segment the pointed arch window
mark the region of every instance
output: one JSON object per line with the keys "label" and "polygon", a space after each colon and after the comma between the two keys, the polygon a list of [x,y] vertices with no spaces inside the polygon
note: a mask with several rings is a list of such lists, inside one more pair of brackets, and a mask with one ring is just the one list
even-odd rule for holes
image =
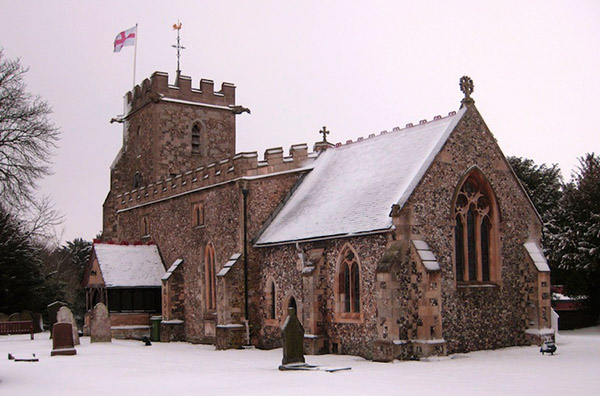
{"label": "pointed arch window", "polygon": [[211,244],[207,244],[205,252],[205,277],[206,299],[206,308],[209,310],[216,310],[216,292],[215,255],[213,246]]}
{"label": "pointed arch window", "polygon": [[276,295],[275,282],[271,279],[267,281],[267,286],[265,292],[265,299],[266,305],[265,303],[266,318],[267,320],[272,319],[276,319]]}
{"label": "pointed arch window", "polygon": [[196,203],[192,205],[192,223],[193,227],[200,227],[204,226],[204,207],[203,203]]}
{"label": "pointed arch window", "polygon": [[348,247],[343,253],[339,267],[338,274],[337,298],[338,306],[338,313],[340,318],[353,319],[360,319],[361,307],[361,302],[360,298],[361,294],[360,271],[360,267],[357,259],[353,251]]}
{"label": "pointed arch window", "polygon": [[150,221],[148,216],[146,215],[147,216],[143,216],[141,220],[141,230],[142,238],[146,238],[150,236]]}
{"label": "pointed arch window", "polygon": [[495,205],[496,200],[490,186],[479,172],[474,171],[465,181],[459,190],[454,204],[455,227],[454,231],[455,237],[455,249],[456,279],[458,283],[483,283],[496,282],[499,277],[497,251],[498,217],[498,212]]}
{"label": "pointed arch window", "polygon": [[200,128],[198,124],[194,124],[192,128],[191,137],[191,143],[192,153],[201,153],[201,139]]}

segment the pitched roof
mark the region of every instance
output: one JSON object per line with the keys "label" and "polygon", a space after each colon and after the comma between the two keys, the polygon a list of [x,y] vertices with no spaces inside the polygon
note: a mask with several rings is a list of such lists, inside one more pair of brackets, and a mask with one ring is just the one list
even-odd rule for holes
{"label": "pitched roof", "polygon": [[104,282],[106,287],[146,287],[161,286],[161,278],[166,272],[156,245],[123,245],[100,243],[95,243],[93,247],[98,261]]}
{"label": "pitched roof", "polygon": [[329,149],[321,154],[314,163],[314,167],[272,221],[263,231],[256,242],[257,246],[274,245],[306,240],[357,235],[386,230],[392,228],[392,220],[389,215],[393,204],[404,205],[466,110],[466,106],[456,113],[436,120],[372,137],[353,143]]}

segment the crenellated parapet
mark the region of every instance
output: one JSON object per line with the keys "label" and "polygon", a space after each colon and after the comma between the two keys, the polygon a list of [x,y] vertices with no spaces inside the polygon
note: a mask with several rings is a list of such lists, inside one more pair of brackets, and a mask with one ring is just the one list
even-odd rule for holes
{"label": "crenellated parapet", "polygon": [[282,147],[266,149],[263,160],[259,160],[257,152],[242,152],[228,158],[202,166],[168,178],[157,181],[133,190],[115,195],[114,207],[116,211],[124,210],[148,203],[177,196],[246,177],[260,177],[294,170],[308,166],[317,157],[317,153],[313,152],[309,153],[307,144],[299,144],[291,146],[288,156],[284,156]]}
{"label": "crenellated parapet", "polygon": [[128,92],[125,96],[126,105],[130,113],[150,103],[157,103],[161,101],[175,101],[181,103],[190,102],[194,104],[204,104],[214,106],[228,107],[235,104],[235,84],[223,82],[219,91],[215,91],[213,80],[201,79],[198,88],[193,88],[191,77],[179,75],[174,86],[168,84],[168,73],[162,72],[154,72],[150,78],[146,79],[140,84],[135,86],[133,90]]}

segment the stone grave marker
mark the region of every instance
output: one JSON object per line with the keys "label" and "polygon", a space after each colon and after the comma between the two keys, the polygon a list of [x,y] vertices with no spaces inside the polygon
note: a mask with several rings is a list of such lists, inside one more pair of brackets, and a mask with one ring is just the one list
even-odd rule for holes
{"label": "stone grave marker", "polygon": [[32,312],[28,310],[23,310],[25,311],[20,312],[20,320],[23,321],[33,320],[32,313]]}
{"label": "stone grave marker", "polygon": [[90,321],[91,342],[111,342],[111,326],[110,319],[107,307],[102,303],[97,303],[93,310]]}
{"label": "stone grave marker", "polygon": [[35,311],[32,315],[33,321],[34,333],[39,333],[44,331],[44,327],[42,315],[36,312]]}
{"label": "stone grave marker", "polygon": [[10,321],[8,320],[9,316],[8,315],[4,313],[0,313],[0,322],[6,322]]}
{"label": "stone grave marker", "polygon": [[57,322],[56,318],[58,310],[63,306],[67,306],[67,304],[63,302],[57,301],[55,301],[47,306],[49,322],[50,334],[50,338],[52,338],[53,332],[53,325]]}
{"label": "stone grave marker", "polygon": [[57,313],[57,323],[69,323],[72,325],[73,339],[74,345],[80,345],[80,341],[79,338],[77,325],[74,319],[73,315],[71,311],[68,307],[64,306],[59,309]]}
{"label": "stone grave marker", "polygon": [[16,312],[18,313],[13,313],[9,315],[8,320],[9,321],[20,321],[20,313]]}
{"label": "stone grave marker", "polygon": [[283,352],[282,367],[290,364],[305,363],[305,359],[303,354],[304,330],[296,315],[296,310],[291,306],[288,310],[288,316],[286,319],[282,329],[283,343]]}
{"label": "stone grave marker", "polygon": [[54,323],[52,332],[53,336],[53,348],[51,352],[51,356],[62,355],[76,355],[76,349],[74,348],[73,337],[73,331],[71,323],[61,322],[63,323]]}

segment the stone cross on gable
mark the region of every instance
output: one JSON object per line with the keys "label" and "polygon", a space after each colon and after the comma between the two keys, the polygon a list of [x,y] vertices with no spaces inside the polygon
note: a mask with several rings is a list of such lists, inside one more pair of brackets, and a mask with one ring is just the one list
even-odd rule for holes
{"label": "stone cross on gable", "polygon": [[474,88],[474,84],[472,79],[468,76],[464,76],[460,78],[460,80],[459,85],[461,90],[465,95],[465,96],[462,101],[463,105],[465,103],[472,103],[474,102],[470,95],[473,93]]}
{"label": "stone cross on gable", "polygon": [[322,130],[319,131],[319,133],[323,134],[323,142],[327,142],[327,138],[325,137],[331,132],[327,130],[325,126],[323,126]]}

